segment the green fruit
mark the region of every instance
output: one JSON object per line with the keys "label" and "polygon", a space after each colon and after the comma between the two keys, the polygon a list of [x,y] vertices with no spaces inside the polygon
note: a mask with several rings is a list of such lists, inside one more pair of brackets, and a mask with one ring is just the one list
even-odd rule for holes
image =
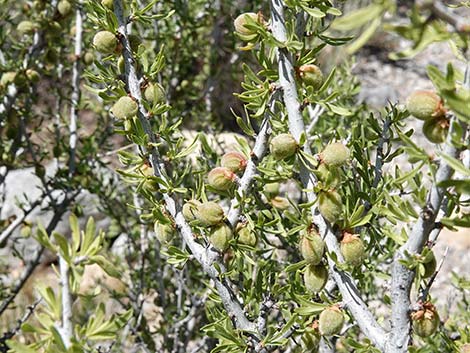
{"label": "green fruit", "polygon": [[175,234],[175,230],[174,229],[171,225],[167,224],[163,224],[158,221],[157,220],[154,224],[154,228],[155,234],[158,240],[163,244],[167,243],[171,241]]}
{"label": "green fruit", "polygon": [[197,200],[193,199],[191,199],[184,204],[182,210],[183,216],[187,222],[189,222],[194,221],[197,217],[198,208],[201,204],[202,203]]}
{"label": "green fruit", "polygon": [[270,201],[273,207],[277,209],[282,211],[288,209],[290,206],[289,200],[286,198],[278,196],[275,197],[270,200]]}
{"label": "green fruit", "polygon": [[431,91],[419,90],[412,93],[408,98],[406,105],[408,110],[410,114],[419,119],[423,120],[427,120],[433,118],[441,117],[445,115],[445,111],[442,100],[437,94]]}
{"label": "green fruit", "polygon": [[325,243],[317,231],[313,228],[308,231],[305,229],[299,243],[299,249],[302,256],[308,263],[314,265],[318,265],[321,261],[324,254],[325,248]]}
{"label": "green fruit", "polygon": [[197,210],[196,216],[203,226],[213,226],[218,224],[222,222],[224,218],[224,212],[222,208],[218,204],[214,202],[205,202],[200,204]]}
{"label": "green fruit", "polygon": [[424,273],[422,277],[424,278],[428,278],[432,276],[436,270],[437,264],[435,256],[433,252],[429,252],[431,253],[427,256],[427,260],[424,264]]}
{"label": "green fruit", "polygon": [[142,42],[140,37],[137,35],[133,34],[129,34],[127,38],[128,38],[129,44],[133,52],[137,52],[139,46]]}
{"label": "green fruit", "polygon": [[327,282],[328,278],[328,273],[327,268],[322,264],[317,265],[309,265],[306,269],[304,275],[304,283],[307,290],[313,293],[319,293],[323,289]]}
{"label": "green fruit", "polygon": [[166,95],[164,90],[162,86],[160,84],[156,83],[151,83],[145,88],[144,93],[144,97],[148,102],[152,104],[165,102]]}
{"label": "green fruit", "polygon": [[211,229],[209,236],[209,240],[214,248],[220,251],[225,251],[229,247],[229,243],[233,238],[233,234],[231,228],[225,224],[221,224]]}
{"label": "green fruit", "polygon": [[340,333],[342,328],[344,324],[344,316],[342,312],[336,304],[323,310],[319,317],[319,330],[321,335],[328,336],[336,335]]}
{"label": "green fruit", "polygon": [[321,163],[318,167],[315,173],[319,181],[320,181],[326,186],[330,188],[336,188],[341,182],[341,172],[335,167],[328,167],[325,163]]}
{"label": "green fruit", "polygon": [[338,167],[343,165],[348,160],[350,153],[348,148],[341,143],[337,142],[338,143],[332,143],[326,146],[324,150],[320,153],[320,157],[321,161],[329,167]]}
{"label": "green fruit", "polygon": [[114,54],[117,49],[118,45],[118,41],[116,35],[108,31],[101,31],[96,33],[93,39],[93,44],[98,51],[103,54]]}
{"label": "green fruit", "polygon": [[101,3],[102,6],[109,9],[109,10],[113,10],[114,8],[114,1],[112,0],[102,0]]}
{"label": "green fruit", "polygon": [[232,171],[227,168],[222,167],[218,167],[211,170],[208,175],[208,184],[214,188],[215,190],[222,191],[228,190],[234,186],[235,184],[236,175]]}
{"label": "green fruit", "polygon": [[243,171],[246,167],[247,163],[247,161],[244,155],[238,152],[232,151],[233,152],[228,152],[223,155],[221,159],[221,166],[227,168],[233,172],[236,173]]}
{"label": "green fruit", "polygon": [[136,115],[138,111],[138,105],[132,98],[127,96],[124,96],[119,98],[119,100],[115,103],[111,109],[112,114],[117,118],[120,119],[127,119],[132,117]]}
{"label": "green fruit", "polygon": [[428,302],[423,305],[423,309],[416,312],[411,315],[413,330],[418,336],[425,337],[431,336],[434,332],[435,333],[439,325],[439,317],[435,308],[433,304]]}
{"label": "green fruit", "polygon": [[287,133],[283,133],[276,136],[271,140],[270,147],[270,151],[273,156],[276,160],[282,160],[292,156],[297,152],[298,146],[297,142],[292,135]]}
{"label": "green fruit", "polygon": [[37,24],[31,21],[26,21],[28,20],[24,21],[21,21],[17,26],[17,31],[21,34],[32,34],[36,31],[37,27]]}
{"label": "green fruit", "polygon": [[83,57],[83,61],[85,64],[86,65],[91,65],[94,61],[94,57],[93,53],[89,52],[86,52]]}
{"label": "green fruit", "polygon": [[345,262],[353,266],[357,266],[361,265],[365,258],[365,247],[363,242],[359,236],[348,233],[345,233],[341,241],[340,246],[340,250]]}
{"label": "green fruit", "polygon": [[323,76],[322,72],[318,66],[312,64],[309,64],[305,65],[301,65],[298,71],[301,79],[305,85],[310,86],[314,89],[318,89],[322,86],[323,82]]}
{"label": "green fruit", "polygon": [[0,81],[0,85],[4,87],[14,83],[17,73],[15,72],[6,72],[2,74]]}
{"label": "green fruit", "polygon": [[329,222],[333,224],[337,222],[340,218],[342,214],[342,208],[343,208],[341,196],[338,192],[334,190],[328,191],[323,191],[318,194],[318,201],[319,205],[318,208],[322,216]]}
{"label": "green fruit", "polygon": [[69,1],[65,0],[60,0],[57,6],[58,13],[64,17],[65,17],[71,13],[72,11],[72,5]]}
{"label": "green fruit", "polygon": [[446,139],[449,129],[449,121],[444,118],[442,119],[429,119],[424,122],[422,130],[425,136],[430,142],[438,144],[443,143]]}
{"label": "green fruit", "polygon": [[280,190],[280,184],[276,182],[274,183],[268,183],[264,185],[263,191],[268,199],[271,199],[278,195]]}
{"label": "green fruit", "polygon": [[318,324],[316,321],[313,325],[306,328],[304,333],[302,336],[302,342],[305,352],[316,352],[318,349],[320,342],[321,337],[319,332],[318,329]]}
{"label": "green fruit", "polygon": [[262,23],[262,16],[258,14],[250,12],[247,13],[244,13],[239,15],[234,21],[234,27],[236,32],[242,35],[249,35],[256,34],[256,31],[253,30],[245,26],[250,22],[246,19],[249,18],[255,22]]}
{"label": "green fruit", "polygon": [[244,225],[246,224],[239,223],[236,228],[236,232],[238,236],[238,242],[245,245],[252,246],[252,247],[256,245],[257,241],[256,235],[249,225]]}
{"label": "green fruit", "polygon": [[25,73],[27,78],[30,82],[36,83],[39,82],[40,78],[40,76],[38,72],[32,69],[27,69]]}

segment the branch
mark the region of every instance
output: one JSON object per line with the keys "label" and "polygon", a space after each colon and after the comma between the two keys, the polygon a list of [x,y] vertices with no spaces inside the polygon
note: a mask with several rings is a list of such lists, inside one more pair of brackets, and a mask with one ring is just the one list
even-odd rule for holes
{"label": "branch", "polygon": [[[217,253],[210,246],[207,250],[201,245],[195,241],[190,227],[185,220],[181,212],[177,211],[175,200],[167,193],[163,193],[163,199],[168,213],[173,217],[178,228],[184,240],[197,261],[201,264],[204,272],[213,280],[222,302],[230,317],[234,318],[236,327],[243,330],[256,332],[256,325],[248,320],[238,300],[227,285],[218,277],[222,274],[214,266],[215,257]],[[134,61],[127,36],[126,20],[124,16],[122,0],[114,0],[114,10],[118,23],[118,31],[121,36],[121,40],[123,47],[123,54],[125,65],[125,74],[129,91],[132,96],[137,102],[139,106],[138,117],[143,128],[149,139],[150,145],[143,150],[150,153],[150,159],[155,175],[165,181],[167,180],[158,150],[154,147],[156,143],[156,138],[147,119],[148,114],[141,102],[141,95],[139,82],[134,65]],[[222,264],[218,264],[222,272],[224,268]]]}
{"label": "branch", "polygon": [[467,19],[454,13],[452,10],[445,6],[440,0],[435,0],[431,2],[427,2],[422,6],[425,8],[429,8],[431,11],[433,16],[448,23],[454,28],[456,32],[463,33],[470,33],[470,24]]}
{"label": "branch", "polygon": [[[430,232],[434,229],[435,221],[443,200],[446,189],[438,186],[441,182],[449,179],[452,175],[454,171],[442,158],[435,177],[435,181],[427,196],[428,201],[425,207],[422,209],[420,217],[414,225],[406,243],[398,249],[395,255],[392,271],[391,301],[392,300],[391,334],[386,344],[387,352],[405,352],[410,342],[409,332],[410,324],[409,312],[410,308],[410,293],[413,281],[415,277],[415,271],[400,263],[400,260],[404,260],[409,256],[415,254],[419,254],[428,240]],[[453,116],[450,123],[450,128],[443,153],[457,159],[461,150],[452,145],[452,137],[454,128],[457,124],[457,118]],[[470,65],[468,65],[466,71],[466,79],[463,86],[470,87]],[[464,123],[463,129],[465,132],[466,128]]]}
{"label": "branch", "polygon": [[[344,303],[357,322],[362,332],[371,339],[378,348],[383,348],[383,341],[386,333],[380,326],[361,298],[359,293],[350,275],[337,269],[333,260],[328,256],[328,261],[332,277],[334,278],[343,297]],[[297,93],[296,84],[291,56],[285,48],[278,48],[279,79],[283,92],[284,103],[287,109],[289,124],[289,130],[296,140],[299,141],[301,136],[305,131],[304,121],[300,109],[300,105]],[[324,237],[329,252],[335,253],[338,259],[342,261],[343,259],[341,255],[338,242],[336,236],[332,232],[323,218],[318,213],[315,206],[312,206],[311,210],[314,222],[319,229],[320,234]],[[275,38],[281,42],[286,42],[287,38],[285,25],[283,4],[282,0],[271,0],[271,11],[272,31]],[[315,177],[304,164],[301,164],[300,170],[300,174],[303,185],[307,193],[308,202],[313,204],[316,200],[316,196],[312,190],[316,181]],[[303,146],[306,153],[311,153],[310,147],[308,143]]]}
{"label": "branch", "polygon": [[42,201],[42,199],[37,199],[39,200],[34,201],[26,211],[23,211],[23,215],[21,217],[17,217],[9,226],[0,233],[0,244],[1,244],[6,241],[16,228],[23,223],[28,215],[38,206],[39,206]]}

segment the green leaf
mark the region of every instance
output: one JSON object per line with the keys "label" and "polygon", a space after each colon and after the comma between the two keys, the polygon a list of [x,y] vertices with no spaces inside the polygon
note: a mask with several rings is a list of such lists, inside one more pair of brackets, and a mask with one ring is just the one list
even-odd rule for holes
{"label": "green leaf", "polygon": [[339,18],[334,21],[331,26],[332,29],[343,31],[349,31],[353,29],[358,28],[364,25],[380,16],[384,10],[383,5],[373,4],[370,5],[351,12],[346,15]]}
{"label": "green leaf", "polygon": [[16,341],[11,340],[7,340],[6,342],[9,348],[15,353],[37,353],[37,350],[29,347],[26,345]]}
{"label": "green leaf", "polygon": [[439,156],[453,169],[464,176],[470,176],[470,169],[466,168],[461,161],[451,156],[445,154],[441,152],[437,152],[438,156]]}

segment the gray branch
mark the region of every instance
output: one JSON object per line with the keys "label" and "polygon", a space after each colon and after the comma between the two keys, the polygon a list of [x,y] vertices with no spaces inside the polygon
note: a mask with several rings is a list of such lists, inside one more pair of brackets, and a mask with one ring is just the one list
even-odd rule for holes
{"label": "gray branch", "polygon": [[[383,341],[386,334],[385,330],[381,328],[377,321],[361,298],[360,294],[350,275],[336,268],[334,261],[329,256],[328,261],[332,276],[336,282],[341,293],[345,304],[348,309],[353,316],[363,333],[379,348],[383,349]],[[292,57],[285,48],[278,48],[279,79],[283,94],[284,103],[287,109],[289,124],[289,130],[298,142],[301,136],[305,131],[304,121],[300,110],[300,106],[297,91]],[[271,11],[272,31],[274,36],[278,41],[285,42],[287,39],[284,16],[284,6],[282,0],[271,0]],[[311,209],[314,223],[318,226],[320,233],[325,239],[327,245],[328,251],[336,254],[337,257],[341,262],[343,259],[341,255],[337,238],[330,229],[324,219],[318,213],[314,205]],[[312,203],[316,200],[316,196],[312,190],[316,181],[315,177],[303,163],[300,170],[300,174],[303,185],[307,193],[308,202]],[[305,143],[304,148],[305,153],[311,153],[310,146]]]}

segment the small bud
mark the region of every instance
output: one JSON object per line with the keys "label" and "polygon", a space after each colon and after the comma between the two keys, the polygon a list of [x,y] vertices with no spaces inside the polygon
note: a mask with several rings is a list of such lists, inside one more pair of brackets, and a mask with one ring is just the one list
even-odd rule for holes
{"label": "small bud", "polygon": [[39,82],[40,78],[40,76],[38,72],[32,69],[27,69],[25,73],[27,78],[30,82],[35,83]]}
{"label": "small bud", "polygon": [[327,268],[322,264],[317,265],[309,265],[306,269],[304,275],[304,283],[307,290],[313,293],[319,293],[323,289],[327,282],[328,278],[328,273]]}
{"label": "small bud", "polygon": [[27,34],[29,35],[34,33],[37,29],[37,24],[31,21],[24,20],[26,21],[22,21],[18,24],[17,29],[18,32],[23,35]]}
{"label": "small bud", "polygon": [[182,210],[183,215],[186,221],[189,222],[193,221],[197,218],[198,206],[199,208],[201,204],[202,203],[197,200],[193,199],[191,199],[184,204]]}
{"label": "small bud", "polygon": [[290,206],[290,204],[287,198],[277,196],[273,198],[270,201],[273,207],[281,211],[283,211],[289,208]]}
{"label": "small bud", "polygon": [[160,243],[165,244],[171,241],[175,234],[175,231],[173,227],[169,224],[164,224],[158,221],[157,220],[154,224],[154,228],[155,234]]}
{"label": "small bud", "polygon": [[337,167],[328,167],[325,163],[321,163],[318,167],[315,173],[319,181],[320,181],[326,186],[330,188],[336,188],[341,182],[341,174]]}
{"label": "small bud", "polygon": [[332,306],[327,308],[322,311],[319,317],[319,330],[321,335],[328,336],[336,335],[340,333],[342,328],[344,324],[344,316],[342,312],[336,304]]}
{"label": "small bud", "polygon": [[253,12],[247,12],[249,13],[244,13],[239,15],[234,21],[234,25],[235,29],[236,32],[242,35],[251,35],[257,33],[245,25],[250,22],[248,22],[247,18],[251,18],[254,21],[259,23],[263,23],[263,20],[261,14],[251,13]]}
{"label": "small bud", "polygon": [[268,183],[264,185],[263,191],[267,198],[270,199],[271,199],[278,195],[280,190],[280,184],[276,182],[274,183]]}
{"label": "small bud", "polygon": [[202,225],[207,226],[211,226],[216,225],[222,222],[224,218],[224,212],[222,208],[218,204],[214,202],[203,202],[198,208],[196,215],[197,219],[201,222]]}
{"label": "small bud", "polygon": [[322,72],[318,66],[312,64],[309,64],[305,65],[301,65],[298,71],[301,79],[305,85],[310,86],[315,90],[319,89],[323,83],[323,76]]}
{"label": "small bud", "polygon": [[238,242],[245,245],[252,246],[252,247],[256,245],[257,241],[256,235],[255,234],[250,225],[241,223],[238,223],[236,227],[236,232],[238,236]]}
{"label": "small bud", "polygon": [[119,98],[119,100],[115,103],[111,109],[112,114],[117,118],[120,119],[127,119],[132,117],[136,115],[138,111],[138,105],[132,98],[127,96],[124,96]]}
{"label": "small bud", "polygon": [[116,51],[118,46],[118,42],[116,36],[112,33],[108,31],[101,31],[96,33],[93,39],[93,44],[98,51],[103,54],[112,54]]}
{"label": "small bud", "polygon": [[61,15],[64,17],[68,16],[71,13],[72,9],[72,5],[69,1],[65,0],[61,0],[57,5],[57,9],[60,15]]}
{"label": "small bud", "polygon": [[428,302],[423,304],[423,308],[411,314],[412,323],[414,333],[422,337],[427,337],[432,335],[437,330],[439,323],[439,317],[437,313],[436,309],[432,303]]}
{"label": "small bud", "polygon": [[320,157],[321,161],[329,167],[338,167],[344,164],[348,160],[350,153],[348,148],[341,143],[337,142],[338,143],[332,143],[326,146],[324,150],[320,153]]}
{"label": "small bud", "polygon": [[445,142],[449,129],[449,121],[444,118],[442,119],[429,119],[424,122],[422,129],[423,133],[428,140],[433,143],[439,144]]}
{"label": "small bud", "polygon": [[416,118],[422,120],[427,120],[433,118],[441,117],[445,115],[445,111],[442,100],[437,94],[431,91],[419,90],[412,93],[408,98],[406,105],[408,112]]}
{"label": "small bud", "polygon": [[83,61],[85,65],[91,65],[94,61],[94,57],[93,53],[90,52],[86,52],[83,57]]}
{"label": "small bud", "polygon": [[341,241],[340,246],[340,250],[343,257],[346,263],[355,266],[361,265],[365,258],[365,247],[363,242],[359,236],[348,233],[345,233]]}
{"label": "small bud", "polygon": [[161,103],[165,102],[165,98],[166,96],[165,92],[163,88],[160,84],[156,83],[151,83],[145,88],[144,93],[144,97],[148,102],[152,104]]}
{"label": "small bud", "polygon": [[229,246],[229,241],[233,238],[233,234],[231,228],[225,224],[221,224],[211,229],[209,236],[209,240],[213,247],[220,251],[225,251]]}
{"label": "small bud", "polygon": [[109,10],[113,10],[114,8],[114,0],[102,0],[101,3],[102,6],[109,9]]}
{"label": "small bud", "polygon": [[337,222],[340,218],[342,214],[342,207],[343,209],[342,200],[340,194],[334,190],[329,191],[323,191],[318,194],[318,201],[319,205],[318,207],[321,214],[326,220],[332,224]]}
{"label": "small bud", "polygon": [[428,255],[426,259],[426,262],[424,262],[424,273],[422,277],[424,278],[428,278],[432,276],[436,270],[437,264],[435,256],[433,252],[431,251]]}
{"label": "small bud", "polygon": [[276,136],[271,140],[270,147],[270,151],[273,156],[276,160],[282,160],[290,157],[295,154],[298,148],[298,144],[292,135],[287,133],[283,133]]}
{"label": "small bud", "polygon": [[228,152],[223,155],[221,159],[221,166],[227,168],[233,172],[236,173],[243,171],[246,167],[247,163],[247,161],[244,155],[238,152],[232,151],[234,152]]}
{"label": "small bud", "polygon": [[303,258],[310,264],[314,265],[318,265],[321,261],[324,254],[325,248],[325,243],[319,234],[316,229],[312,228],[308,230],[304,230],[301,238],[299,244],[299,249]]}
{"label": "small bud", "polygon": [[224,191],[229,189],[234,186],[234,182],[236,178],[236,176],[232,171],[227,168],[222,167],[218,167],[211,170],[208,175],[208,184],[216,190],[220,191]]}

